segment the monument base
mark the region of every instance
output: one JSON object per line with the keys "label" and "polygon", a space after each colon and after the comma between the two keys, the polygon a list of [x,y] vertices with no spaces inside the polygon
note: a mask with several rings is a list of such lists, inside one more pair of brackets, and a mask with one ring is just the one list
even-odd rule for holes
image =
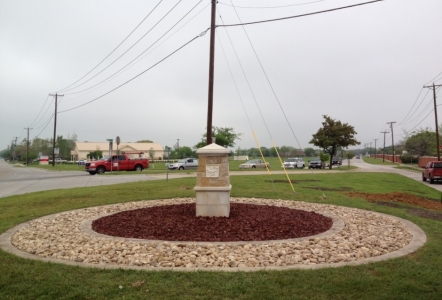
{"label": "monument base", "polygon": [[230,213],[230,197],[231,185],[225,187],[202,187],[198,186],[194,187],[196,194],[196,216],[221,217],[229,217]]}

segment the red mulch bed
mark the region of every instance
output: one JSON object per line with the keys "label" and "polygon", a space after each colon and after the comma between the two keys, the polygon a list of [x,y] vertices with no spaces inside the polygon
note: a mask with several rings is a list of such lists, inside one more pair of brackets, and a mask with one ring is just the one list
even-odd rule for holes
{"label": "red mulch bed", "polygon": [[258,241],[286,239],[310,236],[324,232],[331,228],[333,223],[331,218],[316,213],[282,207],[235,203],[230,203],[230,217],[195,217],[195,203],[188,204],[170,205],[151,207],[121,212],[95,220],[92,224],[93,230],[99,233],[119,237],[157,240],[178,241],[200,241],[211,242],[244,241]]}

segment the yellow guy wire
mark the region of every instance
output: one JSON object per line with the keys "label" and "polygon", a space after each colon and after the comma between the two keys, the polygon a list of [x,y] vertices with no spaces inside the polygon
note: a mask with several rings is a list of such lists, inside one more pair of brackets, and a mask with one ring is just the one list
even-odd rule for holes
{"label": "yellow guy wire", "polygon": [[270,168],[269,170],[268,165],[265,159],[261,150],[261,148],[259,144],[258,140],[254,131],[252,129],[253,136],[254,134],[255,141],[258,146],[259,151],[264,162],[269,175],[271,175]]}
{"label": "yellow guy wire", "polygon": [[276,146],[273,140],[272,139],[272,143],[274,148],[276,152],[280,162],[283,167],[284,171],[285,174],[287,178],[294,193],[296,193],[294,189],[293,185],[288,174],[287,170],[283,165],[283,163]]}

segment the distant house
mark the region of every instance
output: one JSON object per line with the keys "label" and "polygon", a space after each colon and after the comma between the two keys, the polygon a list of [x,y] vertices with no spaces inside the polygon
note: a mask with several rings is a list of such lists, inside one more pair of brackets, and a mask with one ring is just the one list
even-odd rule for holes
{"label": "distant house", "polygon": [[[150,158],[149,151],[154,151],[153,160],[163,160],[164,156],[164,149],[160,144],[156,143],[126,143],[122,142],[117,146],[115,142],[113,144],[112,154],[114,155],[118,153],[121,154],[125,153],[131,156]],[[103,155],[109,155],[109,142],[75,142],[75,148],[71,152],[71,160],[75,161],[88,159],[87,155],[91,152],[97,151],[98,150],[102,151]]]}

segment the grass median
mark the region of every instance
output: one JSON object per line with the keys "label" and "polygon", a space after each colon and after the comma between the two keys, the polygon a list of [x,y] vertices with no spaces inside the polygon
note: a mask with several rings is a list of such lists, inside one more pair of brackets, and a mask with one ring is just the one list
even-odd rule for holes
{"label": "grass median", "polygon": [[[410,206],[396,203],[395,207],[381,205],[358,198],[352,198],[345,192],[382,193],[399,192],[416,195],[431,201],[440,201],[440,193],[432,188],[397,174],[381,173],[336,173],[332,174],[290,174],[296,193],[292,191],[285,175],[263,176],[231,176],[232,196],[282,199],[340,205],[365,209],[394,215],[414,222],[427,233],[428,242],[416,252],[404,257],[365,265],[313,270],[299,270],[244,272],[193,272],[114,270],[76,267],[24,259],[0,250],[0,293],[2,299],[292,299],[438,299],[442,293],[442,250],[440,246],[442,241],[441,221],[417,216],[409,213]],[[4,198],[0,199],[0,232],[23,222],[57,212],[86,207],[123,202],[181,197],[194,197],[195,178],[185,178],[166,181],[150,181],[106,186],[39,192]]]}

